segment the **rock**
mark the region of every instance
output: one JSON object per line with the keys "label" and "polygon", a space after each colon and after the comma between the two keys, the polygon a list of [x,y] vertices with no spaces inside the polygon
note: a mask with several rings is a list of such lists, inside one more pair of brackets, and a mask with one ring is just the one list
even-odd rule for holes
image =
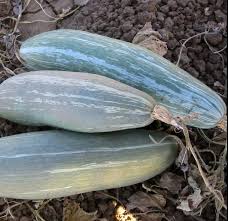
{"label": "rock", "polygon": [[221,8],[224,3],[224,0],[217,0],[216,5],[217,8]]}
{"label": "rock", "polygon": [[178,12],[174,11],[172,11],[168,13],[169,16],[174,17],[178,16]]}
{"label": "rock", "polygon": [[130,23],[132,22],[125,22],[121,27],[121,28],[124,33],[130,31],[133,27],[134,26]]}
{"label": "rock", "polygon": [[168,42],[168,48],[171,50],[173,50],[178,46],[179,42],[175,39],[173,39]]}
{"label": "rock", "polygon": [[136,31],[134,30],[129,31],[131,32],[124,33],[123,38],[122,36],[122,40],[130,42],[132,42],[132,41],[136,34]]}
{"label": "rock", "polygon": [[158,30],[161,36],[162,36],[162,40],[165,40],[163,41],[168,42],[170,38],[170,35],[171,33],[165,29],[162,29]]}
{"label": "rock", "polygon": [[125,6],[130,6],[132,4],[132,0],[122,0],[122,5]]}
{"label": "rock", "polygon": [[208,6],[209,3],[208,0],[198,0],[198,4],[199,3],[203,6]]}
{"label": "rock", "polygon": [[196,69],[192,67],[188,67],[187,69],[187,73],[188,72],[193,76],[197,78],[199,78],[200,74],[199,73]]}
{"label": "rock", "polygon": [[161,13],[162,12],[157,12],[157,20],[163,22],[165,19],[165,14]]}
{"label": "rock", "polygon": [[146,12],[142,12],[138,14],[137,19],[139,23],[144,25],[145,23],[151,21],[152,17],[153,17],[152,13]]}
{"label": "rock", "polygon": [[177,0],[178,5],[180,5],[182,7],[186,7],[189,1],[190,0]]}
{"label": "rock", "polygon": [[191,61],[192,60],[188,57],[187,53],[182,53],[181,58],[181,62],[180,60],[181,64],[185,65],[190,63]]}
{"label": "rock", "polygon": [[211,64],[216,64],[221,62],[221,57],[220,56],[216,54],[210,53],[209,57],[208,61],[209,59],[209,62],[213,63]]}
{"label": "rock", "polygon": [[177,2],[174,0],[169,0],[168,3],[168,5],[172,11],[176,10],[178,7]]}
{"label": "rock", "polygon": [[[83,6],[87,4],[90,0],[74,0],[74,4],[76,5]],[[62,1],[64,2],[66,0]],[[61,1],[63,0],[59,0]]]}
{"label": "rock", "polygon": [[226,16],[220,9],[218,10],[217,10],[213,13],[215,13],[215,17],[218,22],[226,22],[227,18],[227,14]]}
{"label": "rock", "polygon": [[32,221],[32,219],[28,217],[24,216],[23,215],[20,219],[20,221]]}
{"label": "rock", "polygon": [[198,72],[199,71],[201,73],[205,72],[206,70],[206,64],[204,60],[200,60],[196,59],[193,61],[194,66]]}
{"label": "rock", "polygon": [[217,64],[213,64],[209,62],[207,62],[206,67],[206,71],[211,73],[215,70],[217,69]]}
{"label": "rock", "polygon": [[[31,37],[43,32],[51,31],[56,29],[56,23],[54,22],[36,22],[34,23],[20,23],[18,27],[19,31],[20,29],[22,39],[24,40]],[[22,21],[27,21],[31,22],[37,20],[53,21],[55,19],[48,17],[43,11],[39,11],[36,13],[28,13],[22,16]],[[51,16],[55,17],[55,13],[53,11],[50,7],[47,7],[45,10],[47,14],[51,15]]]}
{"label": "rock", "polygon": [[220,44],[223,40],[223,35],[220,33],[216,33],[218,34],[212,34],[206,35],[206,39],[210,45],[211,44],[212,46],[216,46]]}
{"label": "rock", "polygon": [[169,6],[167,5],[163,5],[165,6],[160,7],[160,11],[164,13],[168,13],[169,11]]}
{"label": "rock", "polygon": [[128,17],[134,15],[135,12],[133,8],[128,6],[126,7],[125,7],[123,12],[123,16]]}
{"label": "rock", "polygon": [[72,0],[48,0],[46,0],[50,3],[57,13],[62,13],[68,11],[73,8],[74,4],[74,1]]}
{"label": "rock", "polygon": [[167,17],[169,18],[166,18],[164,26],[166,28],[169,30],[171,30],[174,25],[174,23],[172,19],[173,18]]}

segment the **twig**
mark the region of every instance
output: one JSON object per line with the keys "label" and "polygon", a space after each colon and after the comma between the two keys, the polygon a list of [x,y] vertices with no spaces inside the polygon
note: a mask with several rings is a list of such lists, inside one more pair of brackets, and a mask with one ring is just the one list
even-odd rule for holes
{"label": "twig", "polygon": [[221,196],[220,192],[214,189],[210,184],[210,183],[203,170],[199,160],[191,143],[188,130],[186,126],[184,124],[180,126],[184,127],[183,128],[183,132],[185,136],[186,142],[186,146],[191,153],[194,158],[194,159],[196,163],[201,176],[205,184],[208,189],[215,197],[218,201],[219,203],[220,201],[221,206],[227,210],[227,206],[226,206],[224,201],[223,196]]}
{"label": "twig", "polygon": [[206,32],[199,33],[193,36],[192,36],[185,40],[181,47],[177,63],[176,64],[178,67],[179,65],[181,60],[182,54],[186,44],[191,40],[197,37],[204,35],[208,33],[208,31],[204,31]]}

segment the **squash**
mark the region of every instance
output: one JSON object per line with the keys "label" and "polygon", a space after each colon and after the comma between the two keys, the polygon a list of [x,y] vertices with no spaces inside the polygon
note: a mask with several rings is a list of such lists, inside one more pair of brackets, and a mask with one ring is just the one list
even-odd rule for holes
{"label": "squash", "polygon": [[93,75],[85,73],[77,73],[58,71],[36,71],[17,75],[6,80],[0,86],[0,117],[19,123],[26,125],[37,126],[51,126],[74,131],[87,132],[104,132],[121,130],[142,127],[148,125],[152,122],[151,113],[155,105],[155,101],[148,95],[136,89],[111,79],[98,75]]}
{"label": "squash", "polygon": [[25,41],[22,45],[20,51],[20,55],[30,69],[37,70],[48,69],[74,71],[86,72],[103,75],[129,85],[145,92],[152,96],[160,105],[166,107],[175,117],[194,116],[198,116],[189,119],[188,125],[201,128],[211,128],[217,126],[226,113],[226,106],[221,98],[215,92],[183,70],[162,57],[146,49],[136,45],[102,36],[81,31],[61,29],[40,34]]}
{"label": "squash", "polygon": [[0,197],[37,200],[69,196],[70,195],[105,189],[116,188],[130,185],[145,181],[160,173],[172,164],[176,156],[177,148],[177,144],[174,138],[167,137],[167,134],[159,132],[151,132],[140,129],[138,130],[128,130],[119,132],[96,134],[91,134],[62,131],[51,131],[35,132],[0,138]]}

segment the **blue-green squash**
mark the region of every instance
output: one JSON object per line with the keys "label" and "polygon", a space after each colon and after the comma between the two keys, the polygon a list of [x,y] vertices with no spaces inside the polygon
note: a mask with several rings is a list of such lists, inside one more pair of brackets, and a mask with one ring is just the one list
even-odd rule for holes
{"label": "blue-green squash", "polygon": [[175,117],[192,116],[196,116],[189,121],[188,125],[201,128],[211,128],[217,126],[226,113],[226,107],[222,99],[215,92],[183,70],[162,57],[146,49],[136,45],[106,37],[81,31],[61,29],[40,34],[24,42],[21,47],[20,51],[20,55],[28,67],[34,70],[50,69],[57,70],[78,71],[99,74],[109,77],[134,87],[147,93],[153,97],[159,104],[167,108]]}
{"label": "blue-green squash", "polygon": [[91,133],[96,132],[106,132],[143,127],[148,125],[153,121],[151,114],[155,105],[155,101],[147,94],[129,86],[103,76],[84,73],[76,73],[60,71],[37,71],[17,75],[6,80],[0,86],[0,117],[19,123],[26,125],[37,126],[51,126],[74,131],[87,132]]}
{"label": "blue-green squash", "polygon": [[160,173],[172,164],[175,159],[177,151],[177,144],[175,139],[166,137],[168,135],[160,132],[151,132],[139,129],[140,130],[128,130],[119,132],[96,134],[92,134],[63,131],[49,131],[29,133],[0,138],[0,197],[37,200],[69,196],[70,195],[131,185],[147,180]]}

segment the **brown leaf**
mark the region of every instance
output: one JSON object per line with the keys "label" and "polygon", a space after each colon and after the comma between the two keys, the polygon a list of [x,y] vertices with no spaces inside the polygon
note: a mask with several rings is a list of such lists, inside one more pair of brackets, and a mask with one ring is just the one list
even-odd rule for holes
{"label": "brown leaf", "polygon": [[201,194],[202,191],[201,190],[198,186],[198,185],[191,175],[188,179],[189,186],[193,189],[194,193],[189,195],[186,199],[182,200],[181,199],[180,205],[176,208],[182,210],[186,212],[190,212],[198,208],[198,207],[203,200],[203,198]]}
{"label": "brown leaf", "polygon": [[153,30],[150,22],[149,22],[145,24],[145,25],[136,35],[133,40],[133,44],[137,44],[150,50],[159,55],[164,56],[167,52],[168,50],[167,43],[160,40],[161,36],[159,32]]}
{"label": "brown leaf", "polygon": [[177,194],[181,191],[182,187],[182,184],[184,181],[183,177],[181,177],[173,173],[169,172],[165,173],[164,173],[161,178],[159,182],[159,186],[165,189],[166,189],[173,194]]}
{"label": "brown leaf", "polygon": [[96,212],[92,213],[89,213],[85,212],[81,207],[80,209],[80,205],[74,201],[70,200],[66,200],[64,203],[63,216],[63,221],[93,221],[97,218],[96,216]]}
{"label": "brown leaf", "polygon": [[137,208],[138,209],[143,212],[148,212],[150,207],[151,208],[154,207],[160,209],[164,208],[166,204],[166,200],[165,199],[162,195],[158,194],[149,194],[139,191],[134,194],[128,199],[129,201],[128,205],[127,203],[127,208],[129,211]]}

